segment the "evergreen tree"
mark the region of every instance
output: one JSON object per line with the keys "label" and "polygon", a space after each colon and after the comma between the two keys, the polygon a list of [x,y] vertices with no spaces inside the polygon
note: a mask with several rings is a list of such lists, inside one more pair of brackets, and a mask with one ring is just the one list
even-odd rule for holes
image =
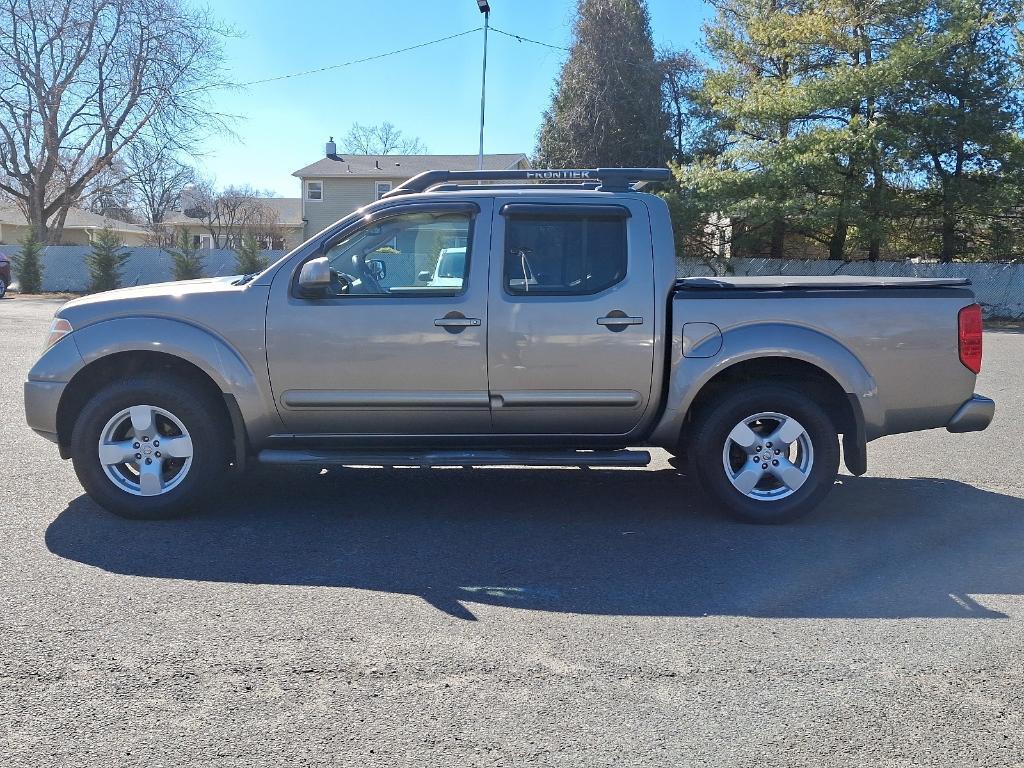
{"label": "evergreen tree", "polygon": [[175,280],[188,280],[200,278],[204,276],[203,272],[205,257],[199,254],[197,249],[193,243],[192,238],[188,230],[183,230],[173,249],[169,251],[173,261],[173,272]]}
{"label": "evergreen tree", "polygon": [[662,166],[668,160],[671,149],[666,136],[668,125],[662,106],[662,70],[655,58],[646,0],[578,0],[577,14],[573,29],[574,37],[569,56],[562,68],[550,108],[545,113],[536,151],[539,166],[584,168],[618,166],[627,167]]}
{"label": "evergreen tree", "polygon": [[259,243],[254,234],[248,232],[243,235],[241,243],[235,255],[236,265],[236,271],[241,275],[255,274],[263,271],[268,265],[268,260],[262,255]]}
{"label": "evergreen tree", "polygon": [[21,252],[12,259],[15,274],[18,280],[21,293],[32,294],[41,292],[42,288],[43,267],[42,260],[43,246],[39,240],[35,227],[31,227],[28,233],[21,243]]}
{"label": "evergreen tree", "polygon": [[937,256],[943,263],[967,256],[970,245],[998,254],[1014,239],[1006,224],[1015,221],[1014,210],[1019,208],[1024,161],[1021,133],[1024,121],[1020,89],[1022,70],[1017,26],[1020,21],[1020,7],[1016,0],[933,0],[929,5],[929,26],[919,43],[930,55],[923,57],[892,105],[893,119],[910,138],[905,155],[909,174],[925,175],[928,185],[917,195],[926,213],[937,222]]}
{"label": "evergreen tree", "polygon": [[802,109],[795,108],[794,89],[823,64],[808,42],[814,24],[803,0],[711,0],[716,15],[704,28],[706,46],[718,65],[708,74],[701,98],[729,129],[723,154],[705,159],[676,173],[683,187],[696,190],[695,204],[708,214],[723,213],[735,221],[734,233],[743,230],[748,241],[766,242],[769,256],[782,258],[787,231],[807,213],[805,168],[798,162],[794,140],[806,126],[807,116]]}
{"label": "evergreen tree", "polygon": [[711,0],[717,15],[705,28],[706,46],[714,60],[694,102],[705,105],[723,136],[721,153],[676,153],[678,185],[689,192],[680,203],[697,233],[718,212],[732,220],[733,254],[748,251],[782,257],[788,234],[819,242],[833,259],[843,259],[860,249],[870,259],[880,259],[883,248],[897,256],[938,255],[942,261],[982,253],[1007,259],[1020,241],[1019,199],[1024,188],[1024,142],[1022,138],[1020,15],[1018,0],[889,0],[879,3],[845,0]]}
{"label": "evergreen tree", "polygon": [[93,239],[91,251],[86,257],[86,261],[90,274],[90,292],[99,292],[112,290],[120,287],[122,267],[130,257],[131,253],[123,250],[124,244],[121,238],[108,225],[100,229]]}

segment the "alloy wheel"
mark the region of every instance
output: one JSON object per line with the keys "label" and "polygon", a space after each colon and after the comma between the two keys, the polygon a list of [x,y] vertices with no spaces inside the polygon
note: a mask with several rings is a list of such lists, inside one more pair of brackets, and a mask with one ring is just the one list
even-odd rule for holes
{"label": "alloy wheel", "polygon": [[759,501],[775,501],[790,496],[801,488],[807,480],[813,467],[814,448],[806,429],[794,418],[778,412],[760,412],[743,419],[730,431],[723,448],[723,465],[727,477],[734,488],[748,498]]}
{"label": "alloy wheel", "polygon": [[107,477],[118,487],[131,495],[142,496],[158,496],[169,492],[183,481],[192,466],[194,448],[189,432],[181,421],[167,410],[151,405],[136,405],[121,411],[108,420],[102,431],[98,445],[98,458]]}

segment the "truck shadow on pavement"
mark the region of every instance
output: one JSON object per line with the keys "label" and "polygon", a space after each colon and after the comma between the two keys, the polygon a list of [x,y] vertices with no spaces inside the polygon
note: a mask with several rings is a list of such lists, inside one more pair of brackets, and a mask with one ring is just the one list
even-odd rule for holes
{"label": "truck shadow on pavement", "polygon": [[473,469],[344,469],[321,474],[296,469],[253,472],[210,509],[186,519],[155,522],[126,521],[106,513],[84,495],[74,500],[48,527],[45,544],[56,555],[119,574],[203,581],[354,588],[417,595],[450,615],[473,621],[473,604],[604,615],[890,618],[909,617],[999,618],[998,595],[1024,595],[1024,500],[948,480],[843,477],[827,501],[808,519],[783,527],[748,526],[721,519],[687,480],[672,470],[652,471]]}

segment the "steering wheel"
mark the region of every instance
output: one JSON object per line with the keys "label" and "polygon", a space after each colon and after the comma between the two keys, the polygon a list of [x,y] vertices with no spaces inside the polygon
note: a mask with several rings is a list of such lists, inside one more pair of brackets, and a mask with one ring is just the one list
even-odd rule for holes
{"label": "steering wheel", "polygon": [[354,282],[354,278],[347,274],[330,269],[330,281],[329,288],[332,295],[337,296],[350,294]]}

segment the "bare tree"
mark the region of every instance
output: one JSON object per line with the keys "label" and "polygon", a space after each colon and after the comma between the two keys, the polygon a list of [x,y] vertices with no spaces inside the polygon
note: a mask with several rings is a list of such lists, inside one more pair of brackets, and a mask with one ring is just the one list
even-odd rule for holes
{"label": "bare tree", "polygon": [[211,181],[203,181],[195,187],[195,210],[187,213],[198,214],[204,229],[210,233],[214,248],[231,248],[239,246],[243,237],[249,233],[262,242],[279,235],[279,221],[276,211],[264,201],[273,195],[269,192],[256,190],[249,186],[231,187],[218,191]]}
{"label": "bare tree", "polygon": [[398,154],[411,155],[427,153],[427,148],[418,137],[408,137],[399,129],[389,122],[384,122],[379,125],[362,125],[355,122],[342,142],[343,151],[353,154],[376,155]]}
{"label": "bare tree", "polygon": [[24,209],[29,222],[43,240],[59,243],[68,209],[77,203],[89,186],[129,144],[148,134],[183,146],[221,123],[207,101],[208,87],[216,83],[222,67],[222,29],[206,12],[192,9],[181,0],[0,0],[0,187]]}
{"label": "bare tree", "polygon": [[129,184],[128,173],[123,157],[113,158],[110,164],[91,180],[83,192],[78,206],[99,214],[123,221],[136,222],[135,207],[132,190]]}
{"label": "bare tree", "polygon": [[125,171],[124,183],[130,191],[133,204],[146,223],[154,227],[161,224],[169,211],[173,210],[186,186],[196,182],[196,174],[194,169],[180,160],[169,146],[141,140],[128,146],[123,155]]}

